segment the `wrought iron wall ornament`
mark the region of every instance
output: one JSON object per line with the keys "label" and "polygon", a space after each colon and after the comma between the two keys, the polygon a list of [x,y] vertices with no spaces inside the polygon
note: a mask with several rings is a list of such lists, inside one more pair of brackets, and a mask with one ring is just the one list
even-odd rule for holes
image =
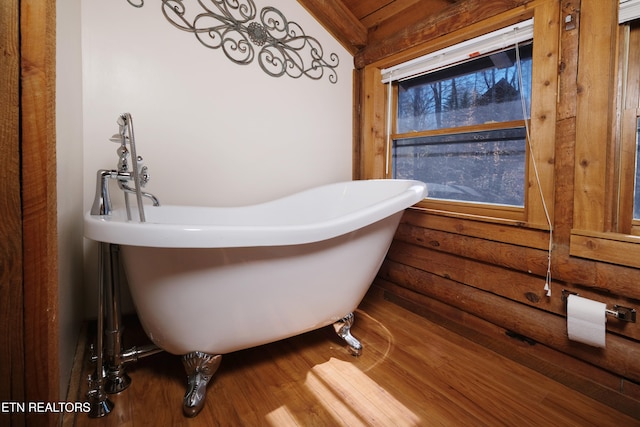
{"label": "wrought iron wall ornament", "polygon": [[[305,76],[318,81],[326,75],[331,83],[337,83],[336,67],[339,63],[338,55],[332,52],[326,60],[322,47],[316,38],[306,34],[299,24],[289,20],[278,10],[273,7],[264,7],[259,14],[253,0],[162,0],[162,13],[168,21],[178,29],[192,33],[205,46],[212,49],[221,49],[230,60],[238,64],[250,64],[257,57],[260,67],[269,75],[275,77],[287,75],[293,78]],[[144,0],[127,0],[132,6],[139,7],[144,6]]]}

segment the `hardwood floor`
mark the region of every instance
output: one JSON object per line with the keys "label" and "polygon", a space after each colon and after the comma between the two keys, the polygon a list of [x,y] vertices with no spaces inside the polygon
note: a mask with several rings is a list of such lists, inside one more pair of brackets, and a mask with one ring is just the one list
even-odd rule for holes
{"label": "hardwood floor", "polygon": [[[640,425],[640,420],[628,416],[402,308],[378,297],[367,297],[356,313],[353,333],[364,345],[363,353],[359,358],[352,357],[330,327],[278,342],[223,356],[221,367],[209,386],[206,406],[195,419],[183,418],[181,405],[185,387],[185,376],[179,357],[163,354],[148,357],[128,367],[133,382],[127,390],[109,397],[116,406],[110,415],[100,419],[90,419],[83,413],[67,417],[63,425],[80,427],[125,426],[413,426],[631,426]],[[86,385],[83,380],[78,388],[78,401],[84,400]],[[79,378],[86,378],[88,367],[83,365]],[[134,334],[133,327],[125,333]]]}

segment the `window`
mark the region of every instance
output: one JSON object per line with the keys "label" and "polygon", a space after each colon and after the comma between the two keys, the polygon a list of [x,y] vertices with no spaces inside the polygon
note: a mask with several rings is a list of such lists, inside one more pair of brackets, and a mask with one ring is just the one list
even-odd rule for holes
{"label": "window", "polygon": [[634,223],[640,222],[640,168],[638,165],[637,159],[640,159],[640,118],[636,118],[637,129],[635,135],[636,155],[635,178],[634,204],[633,215],[633,219]]}
{"label": "window", "polygon": [[620,99],[620,165],[619,169],[620,179],[618,225],[615,231],[626,234],[640,235],[640,81],[637,76],[640,71],[640,20],[636,20],[628,24],[620,26],[619,35],[620,42],[619,67],[622,81]]}
{"label": "window", "polygon": [[[502,15],[438,37],[365,66],[362,75],[361,140],[362,140],[359,175],[363,178],[416,178],[428,182],[430,195],[417,205],[426,213],[547,230],[553,214],[557,104],[559,81],[559,10],[554,2],[542,2],[529,10],[511,10]],[[517,72],[515,45],[517,45],[523,84]]]}
{"label": "window", "polygon": [[[621,61],[619,67],[624,70],[623,75],[627,75],[627,80],[624,84],[624,92],[622,104],[623,113],[621,126],[622,146],[634,146],[635,159],[626,159],[627,163],[633,162],[635,171],[634,172],[633,211],[630,230],[626,225],[622,223],[622,230],[636,234],[640,234],[640,167],[639,163],[640,155],[640,97],[638,93],[640,89],[636,75],[640,69],[640,65],[638,60],[640,53],[640,48],[637,44],[640,40],[640,29],[638,23],[640,16],[640,0],[620,0],[619,23],[629,23],[621,27],[621,36],[623,53],[620,57]],[[621,210],[625,210],[625,203],[622,202]],[[625,173],[625,167],[620,170]],[[621,198],[626,198],[624,193]],[[623,183],[621,188],[625,188]],[[623,165],[625,160],[623,157]]]}
{"label": "window", "polygon": [[392,173],[395,178],[417,179],[428,183],[429,198],[524,207],[527,151],[525,118],[529,118],[531,94],[532,43],[527,44],[499,51],[445,69],[402,81],[398,85],[396,103],[395,131],[392,135]]}

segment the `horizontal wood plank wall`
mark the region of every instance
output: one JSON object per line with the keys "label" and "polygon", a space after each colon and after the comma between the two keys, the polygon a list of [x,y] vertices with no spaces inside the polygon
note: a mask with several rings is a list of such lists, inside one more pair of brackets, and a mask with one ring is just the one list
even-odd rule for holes
{"label": "horizontal wood plank wall", "polygon": [[[380,129],[384,129],[384,107],[380,107],[379,63],[394,54],[400,57],[431,40],[440,44],[442,36],[467,25],[475,30],[481,22],[476,18],[481,15],[489,27],[499,18],[536,7],[544,8],[548,26],[558,33],[559,44],[554,60],[557,64],[556,99],[545,95],[544,102],[555,102],[547,108],[555,118],[555,128],[544,135],[555,140],[555,152],[545,157],[553,164],[554,184],[549,198],[553,205],[552,296],[547,298],[543,289],[547,265],[548,233],[543,229],[499,223],[415,208],[406,212],[376,283],[389,293],[429,310],[444,310],[451,321],[464,323],[467,316],[477,317],[503,331],[510,331],[542,344],[564,358],[546,354],[549,363],[575,361],[575,366],[595,366],[616,380],[606,382],[596,375],[593,380],[635,399],[640,399],[640,322],[628,323],[607,317],[607,349],[598,349],[568,340],[566,332],[566,308],[560,293],[564,289],[607,304],[610,309],[616,304],[640,309],[640,269],[573,256],[570,251],[574,218],[580,218],[586,206],[574,206],[574,189],[576,185],[576,150],[577,126],[591,126],[578,117],[585,105],[578,107],[575,96],[582,90],[578,84],[578,64],[587,60],[578,56],[583,53],[591,58],[600,58],[597,54],[580,50],[581,34],[591,30],[583,24],[602,18],[580,16],[599,9],[599,0],[548,0],[525,2],[491,2],[491,14],[483,6],[477,14],[469,13],[442,17],[438,26],[409,35],[406,31],[367,47],[355,60],[363,67],[362,157],[362,178],[383,177]],[[475,322],[478,332],[488,332],[482,322]],[[567,15],[575,27],[564,25]],[[600,120],[611,123],[605,111]],[[475,3],[462,1],[456,8]],[[367,79],[377,78],[377,85]]]}

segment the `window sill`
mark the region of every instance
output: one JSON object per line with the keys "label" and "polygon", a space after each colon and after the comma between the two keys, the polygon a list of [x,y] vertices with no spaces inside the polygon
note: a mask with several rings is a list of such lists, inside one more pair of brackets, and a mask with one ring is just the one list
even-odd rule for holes
{"label": "window sill", "polygon": [[570,244],[570,255],[588,259],[632,267],[640,267],[640,236],[631,235],[608,232],[598,232],[582,230],[572,230]]}
{"label": "window sill", "polygon": [[512,225],[521,226],[525,225],[525,215],[524,208],[501,205],[492,205],[481,203],[477,203],[458,201],[454,201],[439,199],[425,199],[416,205],[418,207],[434,213],[451,216],[460,217],[491,222],[507,223]]}

